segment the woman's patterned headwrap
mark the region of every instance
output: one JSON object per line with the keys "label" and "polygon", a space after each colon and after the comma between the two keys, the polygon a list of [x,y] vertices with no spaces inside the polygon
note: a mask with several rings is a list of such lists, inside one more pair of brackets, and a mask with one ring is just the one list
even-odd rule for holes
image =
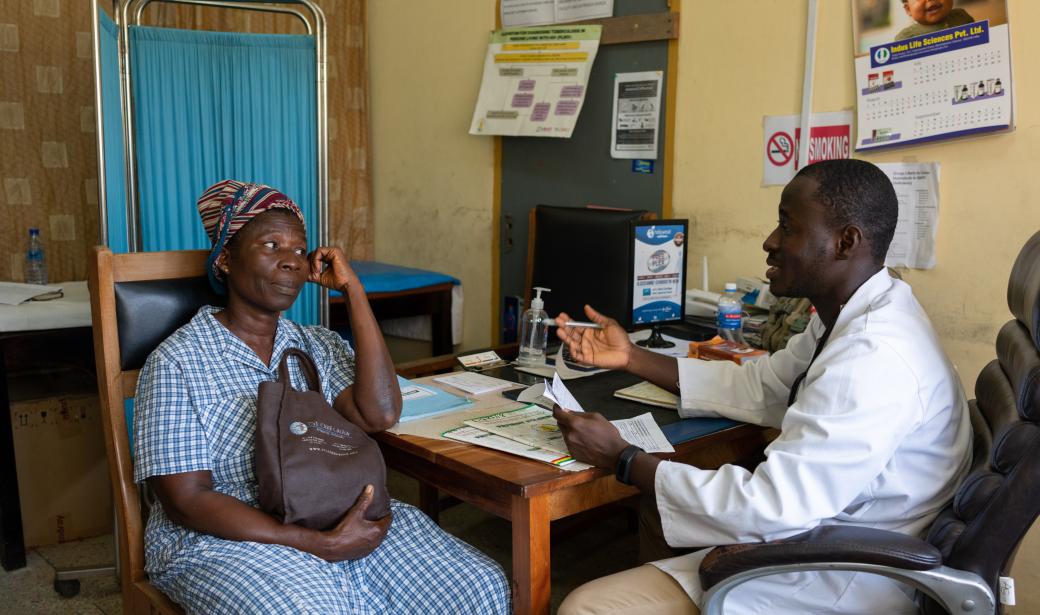
{"label": "woman's patterned headwrap", "polygon": [[211,285],[220,294],[226,293],[224,274],[217,266],[216,261],[223,248],[240,229],[259,214],[271,209],[280,208],[290,210],[304,223],[302,212],[298,205],[284,194],[269,186],[255,183],[246,183],[233,180],[225,180],[215,184],[205,191],[197,202],[200,218],[213,246],[212,251],[207,261],[208,273]]}

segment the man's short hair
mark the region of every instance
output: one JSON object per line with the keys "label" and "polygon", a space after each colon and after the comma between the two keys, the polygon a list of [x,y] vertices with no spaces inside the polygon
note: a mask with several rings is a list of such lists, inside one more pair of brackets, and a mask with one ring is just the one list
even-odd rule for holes
{"label": "man's short hair", "polygon": [[871,253],[877,263],[883,263],[895,231],[898,215],[898,200],[890,180],[877,166],[866,161],[853,159],[822,160],[804,168],[795,176],[811,178],[819,184],[813,196],[830,210],[834,227],[853,225],[861,229],[870,246]]}

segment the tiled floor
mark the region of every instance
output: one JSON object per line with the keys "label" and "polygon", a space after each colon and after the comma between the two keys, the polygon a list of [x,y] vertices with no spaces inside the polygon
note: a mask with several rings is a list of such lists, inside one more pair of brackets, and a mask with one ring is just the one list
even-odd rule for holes
{"label": "tiled floor", "polygon": [[[121,611],[119,590],[114,576],[83,579],[80,596],[70,599],[59,598],[52,586],[55,568],[99,564],[112,561],[112,540],[107,536],[31,551],[27,568],[9,573],[0,571],[0,613],[23,614],[118,615]],[[637,538],[629,529],[625,515],[620,514],[590,521],[587,528],[568,527],[564,532],[554,532],[552,567],[554,610],[570,590],[588,580],[633,566],[636,562]],[[509,570],[510,536],[508,523],[467,505],[459,505],[441,513],[442,526],[489,554]],[[1040,615],[1040,529],[1034,527],[1020,548],[1013,574],[1016,581],[1018,605],[1007,609],[1012,615]],[[417,490],[413,481],[391,472],[390,487],[394,497],[412,503],[417,502]]]}

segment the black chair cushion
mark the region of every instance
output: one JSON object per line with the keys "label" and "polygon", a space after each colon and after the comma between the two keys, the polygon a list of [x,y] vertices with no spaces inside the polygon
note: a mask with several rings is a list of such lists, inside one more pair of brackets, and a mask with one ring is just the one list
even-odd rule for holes
{"label": "black chair cushion", "polygon": [[215,293],[206,277],[180,279],[115,283],[115,296],[121,369],[125,371],[142,367],[149,354],[174,331],[189,321],[203,305],[225,305],[226,298]]}
{"label": "black chair cushion", "polygon": [[1040,231],[1029,239],[1019,254],[1013,266],[1010,277],[1007,296],[1010,310],[1015,317],[1026,326],[1034,343],[1040,348]]}
{"label": "black chair cushion", "polygon": [[976,382],[976,401],[978,408],[984,416],[994,440],[998,438],[1001,431],[1010,425],[1020,420],[1014,390],[997,360],[993,360],[982,369]]}
{"label": "black chair cushion", "polygon": [[1005,324],[999,332],[996,343],[997,357],[1014,391],[1015,400],[1019,414],[1023,419],[1034,421],[1040,420],[1040,358],[1028,330],[1018,321],[1012,320]]}

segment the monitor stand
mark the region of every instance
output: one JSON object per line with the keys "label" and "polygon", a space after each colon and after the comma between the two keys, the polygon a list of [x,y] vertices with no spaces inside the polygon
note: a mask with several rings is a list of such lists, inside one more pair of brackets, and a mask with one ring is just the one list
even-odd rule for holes
{"label": "monitor stand", "polygon": [[660,325],[655,324],[652,328],[652,332],[648,339],[636,341],[637,345],[649,348],[670,348],[675,346],[674,343],[666,340],[662,337]]}

